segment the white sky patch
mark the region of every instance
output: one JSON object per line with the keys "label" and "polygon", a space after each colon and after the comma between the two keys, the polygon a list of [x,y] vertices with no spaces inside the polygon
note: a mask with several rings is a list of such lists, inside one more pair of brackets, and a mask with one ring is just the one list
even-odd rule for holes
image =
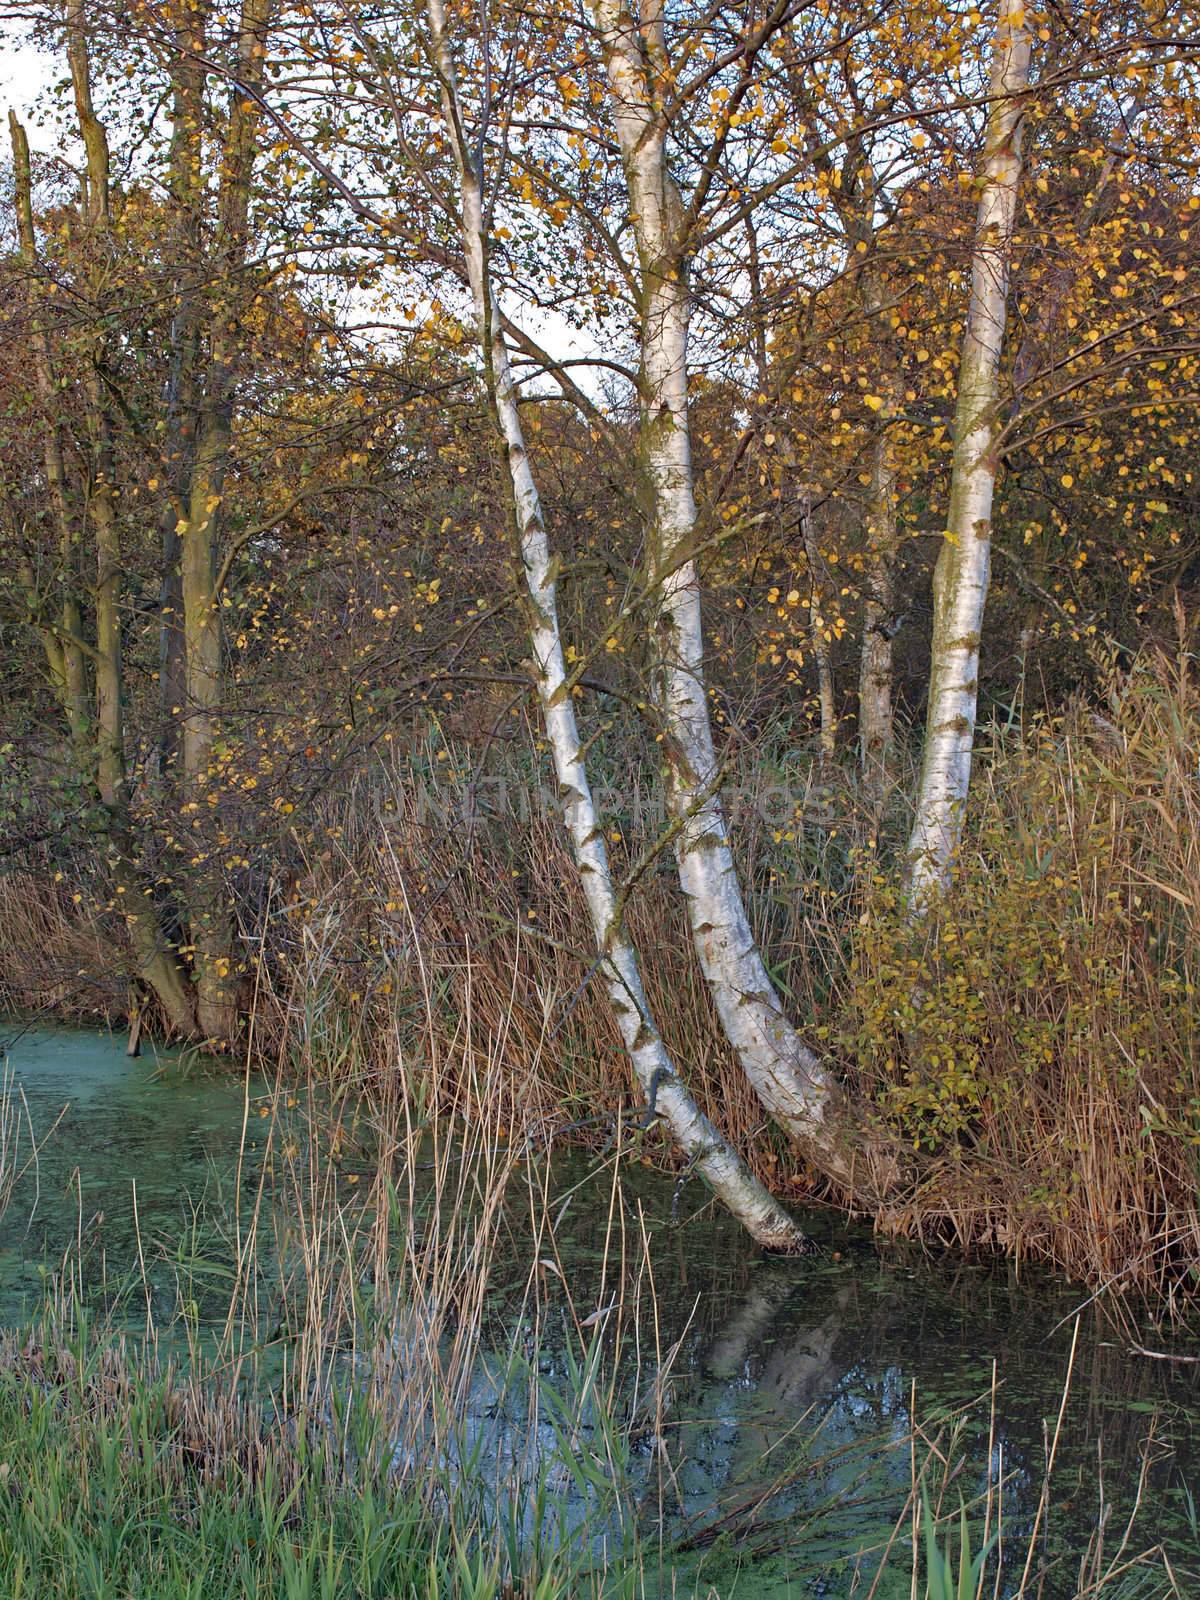
{"label": "white sky patch", "polygon": [[[27,42],[24,35],[11,28],[0,30],[0,111],[6,124],[9,110],[13,110],[25,125],[32,145],[36,150],[53,148],[58,142],[58,133],[49,127],[39,128],[34,116],[36,100],[65,68],[51,55],[37,49]],[[5,129],[4,140],[7,145],[7,133]]]}
{"label": "white sky patch", "polygon": [[[593,363],[607,354],[616,355],[611,336],[607,340],[601,330],[578,329],[557,311],[519,304],[514,297],[504,296],[506,312],[536,340],[553,360],[568,363],[581,361]],[[594,364],[589,366],[571,365],[567,370],[572,381],[594,401],[600,399],[602,388],[600,370]],[[553,393],[558,388],[551,373],[537,379],[533,387],[540,393]],[[520,354],[514,350],[516,373],[519,378],[525,369]]]}

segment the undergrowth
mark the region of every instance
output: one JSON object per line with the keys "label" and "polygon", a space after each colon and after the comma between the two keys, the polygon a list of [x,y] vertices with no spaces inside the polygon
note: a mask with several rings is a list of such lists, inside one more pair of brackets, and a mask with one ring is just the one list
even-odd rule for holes
{"label": "undergrowth", "polygon": [[[1200,909],[1200,694],[1186,650],[1113,676],[1105,700],[983,735],[954,889],[931,922],[915,927],[905,908],[902,871],[912,773],[906,766],[881,813],[842,766],[825,767],[779,723],[764,731],[733,765],[727,792],[754,920],[779,989],[809,1038],[828,1053],[870,1122],[883,1125],[905,1153],[903,1181],[882,1206],[869,1196],[830,1192],[769,1125],[723,1039],[693,959],[668,851],[655,855],[657,780],[651,755],[623,765],[602,738],[590,755],[618,874],[642,863],[629,912],[656,1018],[698,1098],[778,1192],[872,1208],[888,1230],[1045,1261],[1092,1286],[1181,1312],[1200,1289],[1200,1078],[1195,1021]],[[478,751],[457,746],[433,719],[422,736],[315,799],[284,863],[232,883],[251,960],[246,978],[247,1046],[262,1059],[348,1078],[363,1074],[444,1103],[471,1091],[458,1072],[464,1049],[497,1052],[501,1120],[541,1140],[562,1133],[601,1145],[640,1109],[595,972],[588,925],[537,740]],[[121,1015],[127,990],[112,988],[114,925],[94,884],[46,866],[0,877],[0,1006]],[[646,1152],[671,1159],[653,1135]]]}

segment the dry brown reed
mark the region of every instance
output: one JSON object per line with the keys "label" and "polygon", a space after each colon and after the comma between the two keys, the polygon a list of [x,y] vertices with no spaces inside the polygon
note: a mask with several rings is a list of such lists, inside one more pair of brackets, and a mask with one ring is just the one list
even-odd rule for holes
{"label": "dry brown reed", "polygon": [[114,973],[113,931],[106,917],[83,913],[72,900],[72,887],[64,874],[57,881],[53,869],[43,866],[0,872],[0,1015],[44,1014],[63,1020],[81,1020],[99,1015],[123,1018],[130,999],[129,984]]}
{"label": "dry brown reed", "polygon": [[[290,901],[272,911],[279,933],[263,942],[274,954],[256,988],[256,1029],[274,1048],[354,1061],[382,1079],[395,1071],[397,1041],[413,1046],[408,1058],[422,1061],[423,1087],[453,1106],[462,1092],[454,1065],[466,1043],[474,1053],[497,1051],[506,1069],[498,1088],[506,1124],[548,1137],[562,1127],[599,1145],[609,1140],[615,1115],[636,1113],[639,1103],[595,967],[586,912],[558,818],[533,805],[519,817],[464,817],[465,786],[430,762],[420,764],[436,781],[434,815],[423,814],[427,777],[414,783],[408,756],[361,779],[324,817],[322,840],[290,882]],[[651,1007],[696,1096],[763,1173],[790,1184],[797,1181],[722,1033],[690,952],[686,921],[669,856],[641,875],[627,913],[643,959]],[[753,910],[800,1013],[826,1009],[831,972],[842,964],[844,884],[827,890],[819,861],[782,859],[776,843]],[[747,868],[769,827],[761,819],[771,806],[752,787],[743,791]],[[618,871],[643,855],[654,837],[627,825],[611,834]],[[754,775],[762,791],[779,782],[769,768]],[[783,855],[805,826],[792,816]],[[823,809],[817,851],[834,826]],[[813,804],[828,808],[829,793],[820,793]]]}
{"label": "dry brown reed", "polygon": [[866,1092],[915,1146],[912,1191],[888,1222],[902,1232],[919,1231],[962,1247],[996,1245],[1018,1258],[1046,1260],[1116,1301],[1126,1293],[1179,1312],[1200,1287],[1198,982],[1200,977],[1200,686],[1185,650],[1114,679],[1103,713],[1083,703],[1013,743],[1001,737],[982,767],[957,883],[937,922],[915,935],[898,911],[893,886],[878,879],[857,945],[843,1038]]}
{"label": "dry brown reed", "polygon": [[[1113,676],[1106,699],[1018,729],[997,728],[981,753],[957,885],[937,920],[916,933],[906,913],[894,850],[907,832],[899,790],[881,822],[846,774],[822,770],[781,736],[762,742],[738,777],[739,851],[757,925],[788,1004],[863,1099],[911,1151],[906,1179],[879,1219],[891,1231],[1048,1262],[1103,1292],[1132,1293],[1179,1312],[1200,1287],[1200,1220],[1197,1213],[1200,1089],[1195,1027],[1200,876],[1200,706],[1193,662],[1181,647]],[[252,1052],[294,1072],[363,1079],[422,1108],[545,1140],[561,1130],[602,1145],[639,1107],[596,976],[580,895],[558,820],[536,797],[543,767],[534,744],[505,743],[506,807],[481,804],[483,759],[431,733],[319,798],[289,862],[242,911],[246,948],[256,953],[246,987]],[[720,1032],[693,960],[669,857],[656,856],[640,876],[628,910],[657,1017],[699,1100],[779,1192],[814,1197],[825,1191],[766,1123]],[[63,984],[70,969],[112,973],[61,885],[0,879],[0,993],[10,1006],[95,1004],[100,978],[73,1003]],[[629,801],[655,788],[651,770],[624,773],[611,819],[617,872],[644,856],[655,834]],[[655,1131],[639,1138],[644,1155],[671,1159]],[[470,1063],[487,1059],[486,1096]]]}

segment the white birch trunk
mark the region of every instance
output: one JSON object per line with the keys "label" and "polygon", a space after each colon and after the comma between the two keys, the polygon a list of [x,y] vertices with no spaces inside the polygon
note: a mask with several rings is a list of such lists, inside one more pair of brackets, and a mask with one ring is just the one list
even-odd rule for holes
{"label": "white birch trunk", "polygon": [[648,567],[657,591],[657,707],[664,726],[671,813],[679,825],[675,853],[697,955],[725,1031],[760,1102],[827,1173],[843,1179],[848,1165],[834,1135],[835,1088],[818,1058],[806,1047],[785,1015],[750,928],[718,790],[719,778],[705,685],[699,584],[693,555],[696,521],[687,404],[688,285],[679,193],[668,168],[665,124],[658,107],[658,90],[670,81],[660,21],[633,22],[618,0],[590,0],[605,58],[614,123],[622,157],[641,272],[641,466],[648,527]]}
{"label": "white birch trunk", "polygon": [[427,0],[434,59],[441,86],[443,113],[460,180],[462,245],[480,330],[490,402],[503,443],[520,554],[527,590],[530,640],[539,697],[575,862],[584,892],[602,976],[625,1045],[641,1087],[703,1179],[757,1241],[773,1249],[806,1250],[806,1237],[700,1110],[677,1073],[648,1008],[636,951],[627,933],[587,775],[565,664],[557,613],[556,563],[551,559],[540,501],[526,447],[507,345],[488,270],[482,182],[465,137],[452,52],[446,34],[442,0]]}
{"label": "white birch trunk", "polygon": [[961,832],[970,778],[976,716],[980,639],[989,580],[991,515],[997,465],[999,376],[1005,329],[1011,244],[1022,165],[1021,134],[1024,109],[1021,98],[1029,83],[1031,40],[1025,25],[1024,0],[1000,0],[990,91],[993,98],[988,120],[972,267],[972,281],[959,380],[947,530],[933,580],[934,611],[930,687],[925,746],[913,831],[909,843],[912,907],[920,914],[948,883]]}

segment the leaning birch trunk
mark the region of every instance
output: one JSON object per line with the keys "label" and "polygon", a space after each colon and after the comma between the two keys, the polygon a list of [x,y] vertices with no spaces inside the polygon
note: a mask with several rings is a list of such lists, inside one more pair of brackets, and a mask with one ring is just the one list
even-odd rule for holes
{"label": "leaning birch trunk", "polygon": [[647,567],[656,594],[657,710],[663,724],[671,813],[677,825],[675,852],[695,949],[724,1030],[760,1102],[826,1173],[845,1181],[848,1165],[835,1129],[837,1092],[822,1063],[804,1044],[787,1018],[759,952],[744,903],[719,792],[719,776],[705,686],[699,581],[693,554],[697,522],[687,409],[687,353],[689,298],[681,199],[667,163],[666,128],[649,73],[670,81],[660,21],[633,24],[619,0],[592,0],[592,12],[602,44],[613,116],[626,182],[641,276],[640,466],[647,505]]}
{"label": "leaning birch trunk", "polygon": [[710,1187],[757,1241],[773,1249],[797,1251],[807,1248],[805,1236],[699,1109],[675,1069],[649,1010],[635,949],[624,924],[623,906],[613,881],[603,835],[591,793],[566,670],[557,613],[556,568],[550,554],[540,501],[526,446],[508,350],[488,268],[481,173],[472,158],[464,129],[453,58],[446,32],[442,0],[427,0],[433,60],[440,84],[443,115],[460,183],[462,245],[478,322],[489,401],[501,443],[527,597],[528,624],[539,697],[576,867],[583,887],[603,981],[639,1083],[678,1144]]}
{"label": "leaning birch trunk", "polygon": [[1028,86],[1031,46],[1022,0],[1001,0],[994,49],[991,95],[972,267],[972,281],[959,380],[947,530],[933,579],[934,612],[927,729],[914,826],[909,840],[911,905],[920,914],[947,885],[961,833],[970,777],[976,716],[980,639],[989,579],[991,514],[997,467],[999,376],[1005,329],[1011,244],[1021,172],[1022,97]]}

